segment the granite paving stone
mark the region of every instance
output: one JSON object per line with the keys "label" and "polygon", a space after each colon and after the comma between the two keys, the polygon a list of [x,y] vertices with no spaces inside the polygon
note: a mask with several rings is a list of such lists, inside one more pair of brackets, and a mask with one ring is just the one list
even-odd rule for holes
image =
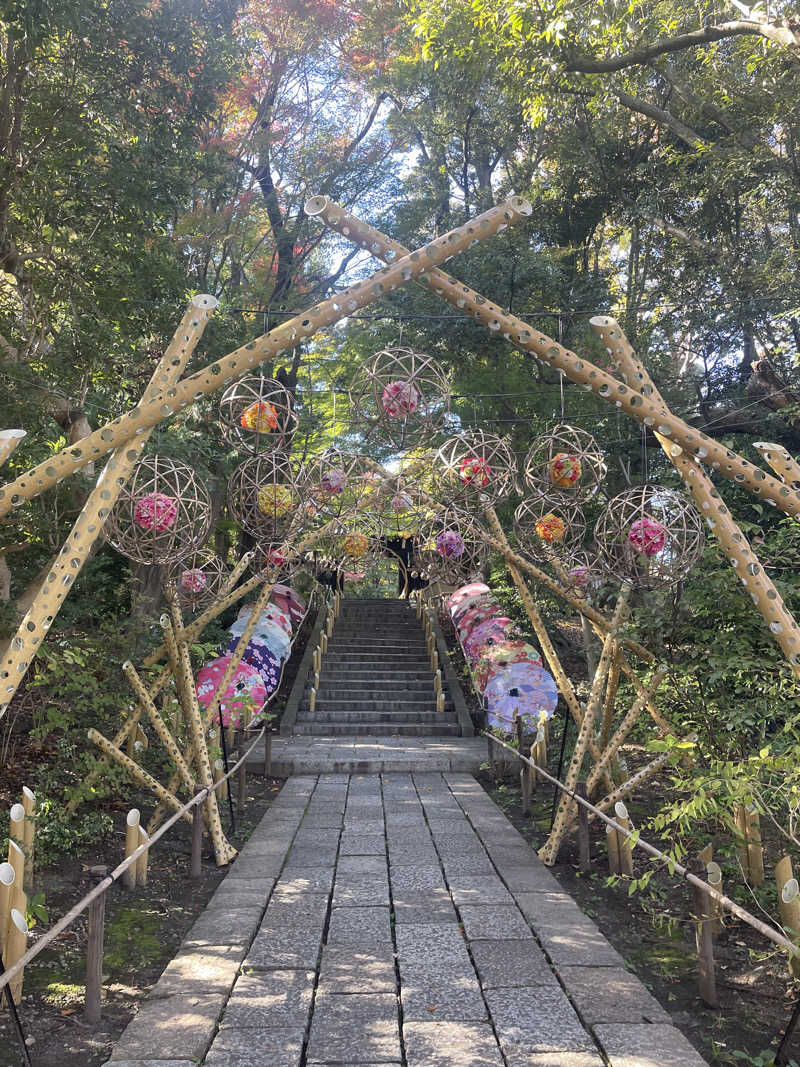
{"label": "granite paving stone", "polygon": [[391,944],[390,908],[380,906],[332,907],[326,943],[334,945],[359,945],[386,942]]}
{"label": "granite paving stone", "polygon": [[249,1028],[243,1029],[223,1027],[218,1033],[204,1062],[204,1067],[300,1067],[305,1034],[304,1029],[273,1029]]}
{"label": "granite paving stone", "polygon": [[460,905],[459,911],[464,927],[465,935],[470,942],[484,939],[499,940],[503,939],[518,940],[533,937],[531,930],[516,905],[489,904],[491,905]]}
{"label": "granite paving stone", "polygon": [[612,1067],[706,1067],[706,1062],[677,1028],[662,1024],[606,1024],[595,1027],[595,1033]]}
{"label": "granite paving stone", "polygon": [[340,856],[386,855],[386,841],[382,834],[362,834],[357,832],[347,831],[343,835],[340,842]]}
{"label": "granite paving stone", "polygon": [[340,1064],[344,1065],[396,1063],[401,1060],[400,1037],[396,996],[390,993],[317,995],[310,1032],[307,1064]]}
{"label": "granite paving stone", "polygon": [[442,1020],[438,1021],[408,1021],[404,1019],[403,1036],[408,1067],[504,1067],[504,1062],[491,1026],[487,1023]]}
{"label": "granite paving stone", "polygon": [[329,894],[333,885],[334,870],[317,868],[293,868],[289,871],[285,871],[275,884],[274,896],[302,896],[309,893],[320,894]]}
{"label": "granite paving stone", "polygon": [[341,856],[337,866],[337,873],[348,874],[387,874],[387,860],[382,856]]}
{"label": "granite paving stone", "polygon": [[114,1047],[110,1058],[111,1062],[130,1060],[187,1059],[198,1061],[203,1057],[210,1043],[226,999],[225,994],[207,994],[203,995],[182,995],[151,999],[145,1001]]}
{"label": "granite paving stone", "polygon": [[496,876],[480,876],[461,874],[455,875],[448,879],[449,886],[454,902],[458,905],[485,904],[514,905],[514,898],[500,879]]}
{"label": "granite paving stone", "polygon": [[438,864],[419,868],[396,866],[391,867],[390,878],[393,892],[402,890],[411,889],[423,890],[441,888],[445,888],[445,881],[440,866]]}
{"label": "granite paving stone", "polygon": [[237,1029],[254,1028],[300,1028],[305,1026],[311,1006],[314,981],[314,971],[276,970],[265,973],[245,974],[240,977],[225,1008],[223,1020],[225,1026]]}
{"label": "granite paving stone", "polygon": [[543,985],[557,985],[557,980],[544,954],[534,940],[487,940],[472,942],[470,949],[483,989],[502,988],[521,988]]}
{"label": "granite paving stone", "polygon": [[248,942],[253,936],[260,923],[264,907],[260,905],[237,908],[231,908],[227,906],[206,910],[190,929],[186,939],[188,943],[225,944],[236,945]]}
{"label": "granite paving stone", "polygon": [[301,847],[293,846],[287,857],[285,865],[286,870],[294,868],[331,867],[335,865],[338,848],[338,840],[326,846],[311,846]]}
{"label": "granite paving stone", "polygon": [[391,945],[376,944],[367,946],[349,946],[345,947],[326,945],[323,950],[319,981],[319,991],[331,993],[359,993],[396,992],[396,978],[394,952]]}
{"label": "granite paving stone", "polygon": [[312,970],[316,968],[320,948],[322,941],[322,927],[317,931],[282,931],[280,935],[273,933],[259,934],[252,943],[243,964],[245,970],[251,969],[260,971],[297,969],[302,970]]}
{"label": "granite paving stone", "polygon": [[389,906],[390,899],[388,878],[384,875],[346,875],[337,875],[332,902],[334,907],[354,907]]}
{"label": "granite paving stone", "polygon": [[426,890],[393,890],[392,901],[396,923],[458,922],[458,917],[447,889],[434,888]]}
{"label": "granite paving stone", "polygon": [[150,998],[191,994],[230,993],[246,951],[243,944],[182,948],[167,966],[149,994]]}
{"label": "granite paving stone", "polygon": [[530,1053],[584,1051],[594,1051],[596,1047],[591,1037],[585,1030],[560,986],[545,985],[532,988],[516,988],[486,989],[485,994],[501,1047],[507,1058],[520,1057]]}
{"label": "granite paving stone", "polygon": [[438,1019],[460,1021],[481,1021],[487,1018],[486,1004],[474,973],[443,972],[436,976],[423,974],[411,975],[401,966],[401,995],[404,1021],[414,1021]]}
{"label": "granite paving stone", "polygon": [[585,1025],[592,1027],[598,1024],[613,1023],[641,1024],[646,1023],[671,1023],[669,1015],[635,976],[623,968],[583,966],[566,966],[559,968],[559,977]]}

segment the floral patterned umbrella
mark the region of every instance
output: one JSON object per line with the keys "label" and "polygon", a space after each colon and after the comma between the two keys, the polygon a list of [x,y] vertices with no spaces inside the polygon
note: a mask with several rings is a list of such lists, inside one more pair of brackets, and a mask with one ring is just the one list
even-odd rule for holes
{"label": "floral patterned umbrella", "polygon": [[[254,638],[248,644],[242,657],[242,662],[248,664],[257,670],[266,688],[267,694],[270,694],[276,690],[279,684],[281,675],[281,662],[279,657],[272,651],[268,645],[258,638]],[[226,657],[234,652],[238,638],[232,637],[226,649]]]}
{"label": "floral patterned umbrella", "polygon": [[491,677],[484,693],[488,708],[488,720],[490,727],[496,727],[507,733],[512,733],[514,712],[522,719],[525,732],[532,733],[537,729],[541,712],[549,719],[552,715],[558,701],[558,691],[552,676],[538,664],[519,662],[510,665],[498,671]]}
{"label": "floral patterned umbrella", "polygon": [[[269,603],[264,610],[259,621],[259,626],[264,622],[270,622],[282,627],[291,638],[292,630],[292,623],[290,615],[282,610],[277,604]],[[249,620],[252,613],[252,605],[246,605],[240,611],[237,619],[237,623]]]}
{"label": "floral patterned umbrella", "polygon": [[306,602],[296,591],[287,585],[278,583],[273,586],[270,600],[296,621],[303,619],[306,613]]}
{"label": "floral patterned umbrella", "polygon": [[476,663],[484,648],[504,641],[512,636],[516,636],[519,632],[512,620],[506,616],[500,615],[488,619],[472,628],[464,641],[464,651],[471,664]]}
{"label": "floral patterned umbrella", "polygon": [[447,609],[452,613],[453,609],[463,600],[469,597],[490,592],[489,587],[482,583],[477,582],[473,582],[463,586],[449,596],[446,602]]}
{"label": "floral patterned umbrella", "polygon": [[475,596],[466,598],[453,608],[451,613],[451,617],[455,625],[458,625],[459,621],[469,609],[496,602],[494,598],[491,594],[480,594]]}
{"label": "floral patterned umbrella", "polygon": [[[256,713],[266,701],[267,690],[259,672],[252,666],[243,662],[238,665],[231,681],[220,705],[223,725],[241,726],[244,709],[248,707]],[[230,655],[224,655],[203,666],[197,676],[197,695],[201,706],[208,706],[230,662]]]}
{"label": "floral patterned umbrella", "polygon": [[462,642],[465,641],[470,632],[475,626],[479,625],[488,619],[503,616],[503,610],[498,603],[492,601],[486,604],[469,610],[458,622],[457,627]]}
{"label": "floral patterned umbrella", "polygon": [[477,691],[483,693],[491,677],[499,670],[513,663],[526,662],[541,664],[541,656],[534,646],[523,640],[508,640],[484,647],[474,666],[473,675]]}
{"label": "floral patterned umbrella", "polygon": [[[262,615],[256,624],[252,639],[256,639],[267,645],[281,661],[288,656],[291,640],[290,636],[284,628]],[[241,617],[228,629],[235,640],[241,636],[247,622],[245,618]]]}

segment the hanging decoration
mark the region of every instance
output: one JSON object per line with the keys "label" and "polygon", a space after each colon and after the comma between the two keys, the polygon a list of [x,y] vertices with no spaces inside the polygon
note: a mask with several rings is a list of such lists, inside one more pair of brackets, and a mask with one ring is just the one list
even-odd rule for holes
{"label": "hanging decoration", "polygon": [[516,473],[516,461],[507,441],[495,435],[479,430],[471,430],[449,437],[437,453],[437,463],[441,472],[440,495],[449,501],[477,507],[501,500],[513,490]]}
{"label": "hanging decoration", "polygon": [[301,506],[302,497],[298,484],[299,476],[295,465],[285,453],[275,451],[260,453],[249,458],[237,467],[229,479],[228,488],[228,502],[230,510],[246,531],[261,543],[281,542],[292,519],[302,512]]}
{"label": "hanging decoration", "polygon": [[338,518],[355,514],[363,509],[376,506],[383,482],[380,473],[373,470],[374,461],[355,453],[346,453],[336,449],[329,449],[313,459],[306,466],[302,486],[304,500],[315,508],[320,518]]}
{"label": "hanging decoration", "polygon": [[150,455],[142,459],[135,468],[130,480],[123,488],[107,519],[105,533],[109,542],[128,558],[143,564],[154,565],[172,563],[199,549],[207,538],[211,523],[211,503],[208,493],[192,468],[161,455]]}
{"label": "hanging decoration", "polygon": [[221,558],[209,549],[201,549],[172,564],[167,571],[167,580],[174,583],[182,607],[194,613],[206,607],[215,601],[220,594],[229,576],[229,569]]}
{"label": "hanging decoration", "polygon": [[275,450],[288,451],[298,424],[293,395],[278,381],[258,376],[246,376],[233,384],[224,393],[219,404],[219,415],[225,439],[233,447],[253,454]]}
{"label": "hanging decoration", "polygon": [[595,494],[606,476],[607,469],[605,460],[599,446],[591,434],[585,431],[565,424],[557,425],[550,433],[535,438],[524,462],[523,475],[526,485],[536,494],[547,497],[555,493],[564,495],[574,501],[584,502]]}
{"label": "hanging decoration", "polygon": [[611,500],[596,523],[594,534],[600,565],[618,580],[644,588],[674,585],[683,580],[702,553],[704,542],[704,533],[700,514],[689,500],[677,491],[655,485],[643,485],[622,493]]}
{"label": "hanging decoration", "polygon": [[551,492],[548,496],[535,496],[525,499],[517,508],[514,514],[514,531],[523,550],[535,559],[549,561],[556,559],[564,561],[582,544],[585,534],[585,521],[580,504],[562,493]]}
{"label": "hanging decoration", "polygon": [[397,448],[404,448],[423,435],[428,439],[442,428],[449,412],[449,381],[436,360],[429,356],[404,347],[393,347],[380,350],[362,365],[350,390],[350,402],[353,421],[364,425],[368,436],[374,432]]}

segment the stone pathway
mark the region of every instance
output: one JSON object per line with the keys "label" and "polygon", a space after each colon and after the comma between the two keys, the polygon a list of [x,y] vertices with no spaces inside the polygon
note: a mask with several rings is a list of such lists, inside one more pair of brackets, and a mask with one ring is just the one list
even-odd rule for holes
{"label": "stone pathway", "polygon": [[[487,743],[485,738],[411,737],[373,737],[369,738],[313,737],[298,736],[290,738],[273,738],[272,743],[272,773],[279,776],[318,774],[332,771],[343,774],[367,774],[451,771],[475,773],[487,758]],[[256,773],[263,767],[263,746],[255,749],[249,762]]]}
{"label": "stone pathway", "polygon": [[328,774],[290,778],[170,965],[116,1046],[109,1062],[116,1067],[365,1067],[625,1067],[701,1067],[705,1063],[598,930],[537,859],[532,850],[473,778],[456,772],[358,776]]}

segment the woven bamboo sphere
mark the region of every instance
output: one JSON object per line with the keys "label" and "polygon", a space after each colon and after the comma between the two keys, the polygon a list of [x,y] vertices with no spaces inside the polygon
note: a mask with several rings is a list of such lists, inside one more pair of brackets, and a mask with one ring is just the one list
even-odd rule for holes
{"label": "woven bamboo sphere", "polygon": [[513,522],[515,534],[523,550],[534,559],[547,561],[554,559],[564,560],[582,544],[586,530],[585,520],[580,504],[564,494],[551,492],[548,496],[531,497],[523,501],[515,510]]}
{"label": "woven bamboo sphere", "polygon": [[193,468],[164,456],[152,455],[143,458],[137,465],[108,517],[105,532],[108,541],[124,555],[139,563],[153,565],[172,563],[201,548],[207,538],[211,523],[211,501],[208,493]]}
{"label": "woven bamboo sphere", "polygon": [[255,545],[251,559],[250,568],[253,573],[260,575],[266,580],[279,581],[292,575],[303,566],[303,558],[293,547],[279,539],[274,541],[260,541]]}
{"label": "woven bamboo sphere", "polygon": [[255,454],[267,451],[286,450],[298,425],[293,396],[279,381],[258,376],[247,376],[234,383],[224,392],[219,404],[219,415],[226,441],[235,448]]}
{"label": "woven bamboo sphere", "polygon": [[402,449],[423,435],[428,439],[442,427],[449,411],[450,390],[447,377],[431,356],[403,347],[381,349],[362,365],[350,389],[351,416],[356,423],[360,423]]}
{"label": "woven bamboo sphere", "polygon": [[560,560],[561,566],[559,574],[559,578],[570,593],[582,598],[590,598],[597,588],[606,579],[606,574],[600,566],[595,553],[580,548],[576,551],[570,551]]}
{"label": "woven bamboo sphere", "polygon": [[704,535],[701,516],[692,503],[679,492],[655,485],[644,485],[627,491],[612,499],[598,520],[594,532],[599,564],[609,573],[620,580],[646,589],[676,584],[684,579],[703,551]]}
{"label": "woven bamboo sphere", "polygon": [[412,566],[431,581],[441,581],[447,584],[457,584],[462,583],[482,571],[488,559],[489,549],[478,525],[468,512],[461,508],[452,505],[438,511],[421,523],[416,541]]}
{"label": "woven bamboo sphere", "polygon": [[425,498],[424,494],[412,481],[401,475],[391,475],[387,473],[385,479],[379,490],[375,507],[370,507],[371,519],[385,537],[410,537],[414,535],[424,520],[431,514],[431,509]]}
{"label": "woven bamboo sphere", "polygon": [[606,475],[607,469],[604,457],[595,439],[587,432],[568,425],[558,425],[551,432],[535,439],[526,457],[523,470],[523,477],[529,488],[539,495],[565,494],[577,501],[585,501],[595,494]]}
{"label": "woven bamboo sphere", "polygon": [[334,570],[346,566],[363,565],[374,560],[381,550],[376,524],[366,512],[347,516],[341,520],[334,522],[315,546],[316,561],[319,566]]}
{"label": "woven bamboo sphere", "polygon": [[483,507],[504,498],[512,491],[517,470],[515,457],[506,440],[480,430],[469,430],[448,438],[437,453],[437,463],[441,474],[439,486],[442,500]]}
{"label": "woven bamboo sphere", "polygon": [[346,453],[336,449],[330,449],[309,462],[306,466],[302,483],[302,493],[308,507],[316,509],[321,518],[338,518],[375,508],[384,482],[382,474],[374,470],[374,461],[355,453]]}
{"label": "woven bamboo sphere", "polygon": [[220,595],[230,572],[224,561],[210,549],[201,549],[172,564],[168,570],[167,579],[175,584],[179,600],[182,606],[193,613],[205,608],[214,602]]}
{"label": "woven bamboo sphere", "polygon": [[298,484],[298,473],[295,465],[287,454],[280,452],[266,452],[250,457],[238,466],[230,477],[228,485],[228,504],[233,515],[252,536],[263,542],[282,541],[284,535],[301,507],[302,496]]}

